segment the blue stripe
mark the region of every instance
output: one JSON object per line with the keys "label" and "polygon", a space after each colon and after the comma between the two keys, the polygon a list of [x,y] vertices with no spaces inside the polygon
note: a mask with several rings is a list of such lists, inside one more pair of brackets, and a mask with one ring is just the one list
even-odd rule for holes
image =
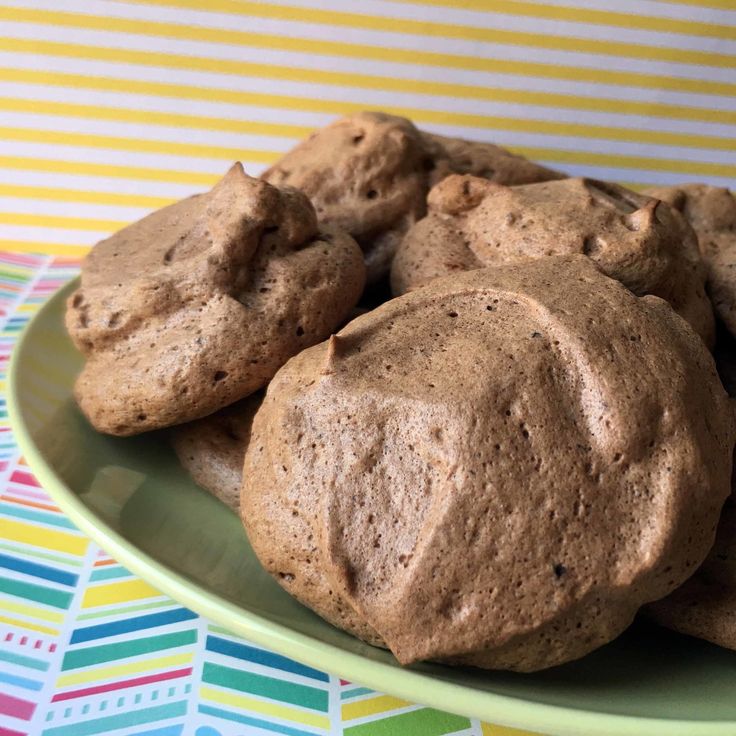
{"label": "blue stripe", "polygon": [[133,576],[128,570],[123,567],[115,566],[105,567],[93,570],[90,576],[90,581],[96,581]]}
{"label": "blue stripe", "polygon": [[[205,705],[200,705],[197,710],[201,713],[232,721],[246,725],[290,736],[316,736],[314,731],[309,732],[283,725],[269,722],[230,711]],[[321,729],[318,733],[325,733]]]}
{"label": "blue stripe", "polygon": [[45,565],[35,563],[20,559],[0,553],[0,567],[4,568],[71,587],[74,587],[78,581],[78,575]]}
{"label": "blue stripe", "polygon": [[195,619],[198,615],[183,607],[170,610],[106,623],[78,629],[73,632],[70,642],[72,644],[94,640],[121,634],[148,629],[174,623]]}
{"label": "blue stripe", "polygon": [[329,682],[329,675],[312,668],[298,663],[288,658],[250,646],[211,635],[208,635],[206,642],[206,650],[222,654],[239,659],[259,664],[324,682]]}
{"label": "blue stripe", "polygon": [[42,732],[42,736],[92,736],[96,734],[105,734],[118,729],[137,726],[164,720],[185,716],[187,709],[187,701],[183,700],[173,703],[125,712],[114,715],[48,728]]}
{"label": "blue stripe", "polygon": [[47,671],[49,668],[49,663],[40,659],[29,657],[0,649],[0,660],[6,661],[15,664],[29,668],[43,671]]}
{"label": "blue stripe", "polygon": [[[45,523],[54,526],[76,530],[76,527],[67,519],[60,515],[56,515],[43,512],[29,510],[7,504],[3,504],[0,508],[0,512],[6,515],[31,521]],[[4,401],[0,400],[0,405],[4,405]]]}
{"label": "blue stripe", "polygon": [[129,736],[180,736],[183,730],[184,726],[183,724],[177,724],[155,729],[136,732]]}
{"label": "blue stripe", "polygon": [[37,681],[11,674],[6,672],[0,672],[0,682],[10,684],[27,690],[40,691],[43,686],[42,682]]}
{"label": "blue stripe", "polygon": [[357,687],[347,691],[343,691],[341,694],[341,700],[345,700],[373,693],[374,691],[368,688],[361,687]]}

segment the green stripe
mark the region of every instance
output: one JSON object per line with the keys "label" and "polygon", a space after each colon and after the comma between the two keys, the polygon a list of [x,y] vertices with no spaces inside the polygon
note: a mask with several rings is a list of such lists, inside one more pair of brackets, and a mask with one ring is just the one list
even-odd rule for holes
{"label": "green stripe", "polygon": [[256,674],[211,663],[205,663],[203,670],[203,681],[212,684],[308,708],[326,713],[328,709],[328,695],[326,691],[320,689]]}
{"label": "green stripe", "polygon": [[77,529],[69,520],[62,516],[13,506],[7,504],[3,504],[0,511],[4,515],[47,524],[68,529]]}
{"label": "green stripe", "polygon": [[104,645],[90,647],[66,652],[62,665],[62,670],[64,671],[154,652],[196,643],[196,630],[190,630]]}
{"label": "green stripe", "polygon": [[122,567],[105,567],[103,568],[93,570],[90,576],[90,581],[96,581],[112,579],[124,577],[131,577],[132,575],[129,571]]}
{"label": "green stripe", "polygon": [[208,631],[227,635],[228,636],[235,636],[232,631],[211,623],[208,623]]}
{"label": "green stripe", "polygon": [[411,733],[420,736],[442,736],[470,728],[471,724],[468,718],[459,716],[428,708],[426,708],[358,725],[344,729],[344,736],[406,736]]}
{"label": "green stripe", "polygon": [[43,731],[43,736],[92,736],[93,734],[106,733],[117,729],[139,725],[152,723],[166,719],[185,716],[188,702],[184,700],[164,705],[151,707],[143,709],[66,725],[49,728]]}
{"label": "green stripe", "polygon": [[107,609],[84,614],[77,615],[77,620],[85,620],[102,617],[110,617],[139,611],[176,605],[170,598],[162,601],[155,601],[148,603],[139,604],[132,606],[124,606],[114,609]]}
{"label": "green stripe", "polygon": [[41,660],[10,652],[0,649],[0,661],[4,661],[40,671],[47,671],[49,667],[48,662]]}
{"label": "green stripe", "polygon": [[0,549],[16,552],[28,556],[54,561],[65,565],[77,567],[82,567],[83,562],[77,558],[69,558],[46,552],[42,552],[35,549],[26,548],[19,545],[6,543],[0,540]]}
{"label": "green stripe", "polygon": [[58,608],[66,610],[68,608],[73,596],[72,592],[58,590],[44,586],[6,578],[0,576],[0,592],[38,602]]}

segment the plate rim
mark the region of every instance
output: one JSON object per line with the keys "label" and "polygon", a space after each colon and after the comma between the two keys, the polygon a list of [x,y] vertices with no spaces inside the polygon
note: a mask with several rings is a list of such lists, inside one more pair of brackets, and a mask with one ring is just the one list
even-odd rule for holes
{"label": "plate rim", "polygon": [[24,419],[21,396],[23,355],[30,347],[36,324],[50,312],[61,310],[68,294],[78,287],[80,280],[78,276],[59,289],[41,306],[24,327],[13,348],[8,369],[7,399],[9,421],[14,438],[28,465],[45,490],[81,531],[127,568],[170,597],[239,636],[305,664],[382,692],[386,692],[418,704],[507,727],[574,736],[650,736],[661,728],[670,736],[733,736],[736,721],[703,721],[627,715],[548,704],[451,683],[411,669],[401,670],[323,642],[252,612],[204,588],[141,550],[117,532],[85,505],[57,474],[33,439]]}

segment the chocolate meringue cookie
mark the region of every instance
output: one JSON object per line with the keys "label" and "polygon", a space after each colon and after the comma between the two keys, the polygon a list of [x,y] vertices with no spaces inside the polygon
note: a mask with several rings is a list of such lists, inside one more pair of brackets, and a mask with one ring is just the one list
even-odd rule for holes
{"label": "chocolate meringue cookie", "polygon": [[447,277],[390,302],[350,323],[330,340],[296,355],[274,377],[254,422],[245,462],[240,512],[255,553],[284,588],[329,621],[370,642],[389,647],[402,664],[429,659],[529,672],[578,658],[620,634],[643,604],[662,597],[686,579],[707,555],[730,480],[735,421],[703,340],[659,297],[637,297],[598,270],[591,259],[580,255],[529,260]]}
{"label": "chocolate meringue cookie", "polygon": [[199,418],[243,398],[262,387],[290,356],[328,336],[344,319],[360,298],[366,277],[361,250],[350,236],[336,228],[318,226],[314,209],[304,194],[292,189],[280,189],[246,175],[239,163],[210,192],[189,198],[159,210],[97,244],[82,263],[81,286],[68,301],[66,323],[70,336],[87,360],[74,388],[79,406],[98,431],[126,436]]}
{"label": "chocolate meringue cookie", "polygon": [[451,172],[469,172],[505,183],[521,183],[559,178],[564,175],[538,165],[491,144],[469,142],[420,132],[408,119],[379,112],[364,112],[343,118],[319,130],[286,154],[261,176],[272,184],[295,186],[307,194],[315,205],[320,221],[336,225],[351,234],[364,249],[369,283],[375,282],[388,272],[393,255],[404,232],[426,212],[426,193],[430,186]]}
{"label": "chocolate meringue cookie", "polygon": [[652,294],[664,298],[687,320],[709,345],[713,345],[715,328],[711,305],[705,293],[705,267],[699,257],[695,233],[668,205],[613,184],[576,178],[510,187],[469,176],[451,176],[439,183],[429,194],[429,214],[410,229],[400,245],[392,266],[392,288],[396,295],[420,287],[443,275],[495,265],[515,260],[578,253],[588,255],[608,275],[619,280],[637,295]]}
{"label": "chocolate meringue cookie", "polygon": [[[736,650],[736,494],[733,490],[724,506],[718,527],[714,546],[697,572],[669,596],[648,606],[645,610],[646,615],[665,627]],[[722,381],[732,398],[732,410],[736,410],[736,341],[720,336],[715,352],[716,364]]]}
{"label": "chocolate meringue cookie", "polygon": [[171,443],[181,463],[197,484],[211,493],[237,513],[239,509],[244,456],[250,438],[251,424],[262,400],[261,391],[245,399],[204,418],[175,427],[171,434]]}
{"label": "chocolate meringue cookie", "polygon": [[646,190],[647,194],[665,201],[683,215],[697,233],[700,251],[707,268],[707,286],[715,311],[732,335],[736,335],[736,198],[728,189],[701,184],[685,184],[674,187],[656,187]]}

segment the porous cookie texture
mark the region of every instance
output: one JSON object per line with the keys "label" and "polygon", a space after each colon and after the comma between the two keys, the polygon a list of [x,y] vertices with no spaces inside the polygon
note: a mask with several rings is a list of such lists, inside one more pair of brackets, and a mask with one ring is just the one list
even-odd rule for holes
{"label": "porous cookie texture", "polygon": [[422,133],[407,119],[378,112],[363,112],[339,120],[317,131],[285,155],[263,174],[263,178],[277,185],[295,186],[307,194],[314,204],[321,221],[337,225],[355,237],[364,249],[369,282],[375,281],[388,272],[391,260],[401,237],[408,227],[425,213],[427,190],[449,172],[470,172],[498,181],[517,183],[559,178],[563,175],[533,163],[491,144],[474,143]]}
{"label": "porous cookie texture", "polygon": [[210,192],[192,197],[159,210],[97,244],[83,262],[80,287],[68,301],[66,319],[67,330],[87,360],[74,388],[79,406],[97,430],[118,435],[130,435],[199,418],[243,398],[262,387],[291,355],[325,338],[343,321],[363,292],[365,269],[360,249],[350,236],[336,228],[319,227],[313,208],[304,194],[292,189],[281,189],[246,175],[237,163]]}
{"label": "porous cookie texture", "polygon": [[[699,570],[679,588],[663,599],[648,606],[646,612],[648,616],[667,628],[712,642],[721,646],[736,650],[736,496],[733,492],[724,506],[718,528],[714,546]],[[718,371],[724,384],[732,397],[736,396],[736,343],[731,339],[719,341],[715,352]],[[732,406],[736,412],[736,403],[732,398]]]}
{"label": "porous cookie texture", "polygon": [[701,184],[685,184],[679,186],[650,188],[647,193],[668,203],[685,217],[697,233],[701,255],[707,267],[707,286],[716,313],[732,334],[736,336],[736,198],[728,189]]}
{"label": "porous cookie texture", "polygon": [[494,144],[448,137],[422,132],[423,141],[431,162],[429,166],[429,187],[433,186],[452,174],[467,174],[505,185],[517,185],[566,178],[564,174],[547,168]]}
{"label": "porous cookie texture", "polygon": [[245,399],[204,418],[175,427],[172,431],[171,442],[181,463],[197,484],[211,493],[235,511],[239,511],[244,455],[250,437],[251,425],[262,399],[261,391]]}
{"label": "porous cookie texture", "polygon": [[388,646],[402,664],[429,659],[486,667],[531,671],[575,659],[609,641],[626,628],[641,605],[666,595],[694,571],[712,544],[720,510],[729,490],[735,424],[711,357],[701,339],[661,298],[639,297],[601,273],[590,259],[580,255],[531,260],[447,277],[390,302],[350,323],[335,336],[291,359],[274,377],[255,420],[245,462],[241,514],[252,546],[265,568],[293,595],[329,621],[370,642]]}
{"label": "porous cookie texture", "polygon": [[706,640],[723,647],[736,650],[736,499],[732,496],[725,504],[717,533],[715,546],[700,570],[679,588],[662,600],[647,607],[647,615],[662,626],[678,632]]}
{"label": "porous cookie texture", "polygon": [[637,295],[652,294],[666,299],[678,313],[687,320],[710,346],[714,340],[714,322],[711,305],[705,293],[705,267],[700,258],[694,232],[668,205],[609,183],[577,178],[511,187],[470,176],[451,176],[439,183],[429,194],[429,214],[409,230],[398,249],[392,268],[392,288],[395,294],[402,294],[447,274],[486,267],[516,260],[579,253],[589,256],[608,275],[620,281]]}

